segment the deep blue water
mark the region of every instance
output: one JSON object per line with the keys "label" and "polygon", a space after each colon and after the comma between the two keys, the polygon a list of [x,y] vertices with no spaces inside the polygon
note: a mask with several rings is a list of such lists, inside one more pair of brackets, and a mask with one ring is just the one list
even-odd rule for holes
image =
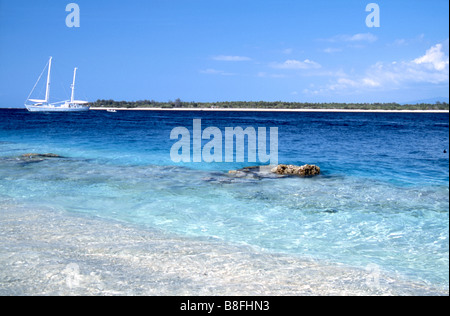
{"label": "deep blue water", "polygon": [[[112,113],[93,111],[86,113],[30,113],[20,110],[0,110],[0,203],[15,203],[36,207],[43,206],[74,213],[88,214],[158,229],[183,236],[216,238],[225,242],[250,245],[271,252],[325,260],[363,268],[374,263],[386,271],[448,289],[449,203],[449,155],[443,152],[449,148],[449,114],[366,113],[171,112],[131,111]],[[218,127],[222,132],[227,127],[278,127],[279,163],[320,165],[323,175],[312,178],[234,178],[227,175],[228,170],[237,169],[255,163],[173,163],[170,158],[171,147],[177,141],[169,139],[171,130],[176,127],[185,127],[192,131],[193,119],[202,119],[202,127]],[[19,157],[27,153],[55,153],[65,158],[30,162]]]}

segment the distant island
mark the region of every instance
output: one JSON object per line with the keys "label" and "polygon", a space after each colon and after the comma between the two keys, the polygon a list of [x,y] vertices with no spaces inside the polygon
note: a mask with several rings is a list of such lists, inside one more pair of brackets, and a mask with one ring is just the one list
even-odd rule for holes
{"label": "distant island", "polygon": [[253,102],[249,101],[213,102],[185,102],[177,99],[174,101],[160,102],[152,100],[128,101],[98,100],[90,104],[92,108],[113,108],[136,109],[140,108],[183,109],[276,109],[289,109],[293,110],[298,109],[303,109],[324,110],[331,109],[354,110],[388,110],[397,111],[401,110],[416,111],[449,111],[449,103],[445,102],[437,102],[433,104],[426,103],[416,104],[407,104],[403,105],[396,103],[319,103],[297,102],[288,102],[278,101],[274,102],[260,101]]}

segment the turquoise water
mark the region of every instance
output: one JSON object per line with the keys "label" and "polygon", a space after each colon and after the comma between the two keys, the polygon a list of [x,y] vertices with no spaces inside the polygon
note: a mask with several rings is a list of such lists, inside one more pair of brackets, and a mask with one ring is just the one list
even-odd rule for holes
{"label": "turquoise water", "polygon": [[[140,229],[153,229],[185,238],[206,238],[230,245],[251,247],[265,253],[281,254],[363,269],[375,266],[387,274],[436,288],[441,293],[448,293],[449,275],[449,173],[448,156],[449,114],[303,113],[126,112],[112,113],[99,112],[63,114],[33,114],[17,110],[0,110],[0,206],[9,210],[15,205],[29,209],[51,209],[68,215],[93,216],[107,220],[116,220]],[[170,159],[170,150],[175,141],[170,140],[170,131],[178,125],[192,130],[193,118],[202,118],[203,128],[214,126],[222,130],[226,127],[279,127],[279,163],[318,164],[324,173],[320,176],[311,178],[234,177],[227,174],[228,170],[244,167],[250,163],[173,163]],[[54,153],[63,157],[33,162],[19,157],[27,153]]]}

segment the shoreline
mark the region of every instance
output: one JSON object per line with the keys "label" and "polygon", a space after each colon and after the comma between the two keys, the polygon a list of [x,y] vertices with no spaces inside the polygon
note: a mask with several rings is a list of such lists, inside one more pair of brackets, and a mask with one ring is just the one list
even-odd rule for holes
{"label": "shoreline", "polygon": [[240,108],[100,108],[94,107],[89,110],[96,111],[106,111],[110,110],[121,111],[182,111],[187,112],[191,111],[198,112],[265,112],[303,112],[310,113],[314,112],[347,113],[438,113],[447,114],[450,112],[447,110],[380,110],[370,110],[348,109],[262,109]]}
{"label": "shoreline", "polygon": [[[373,110],[353,109],[281,109],[239,108],[116,108],[112,107],[108,108],[91,107],[90,110],[95,111],[106,111],[110,110],[121,111],[162,111],[175,112],[179,111],[184,112],[271,112],[290,113],[288,112],[297,113],[367,113],[426,113],[449,114],[450,110],[389,110],[377,109]],[[12,108],[6,107],[4,108],[0,107],[0,110],[26,110],[26,108]]]}

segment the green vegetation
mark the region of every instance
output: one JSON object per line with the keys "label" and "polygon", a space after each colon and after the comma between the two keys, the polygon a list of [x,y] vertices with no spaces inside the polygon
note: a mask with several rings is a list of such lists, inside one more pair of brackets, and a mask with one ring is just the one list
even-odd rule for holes
{"label": "green vegetation", "polygon": [[254,109],[337,109],[360,110],[449,110],[449,103],[436,102],[435,104],[427,104],[401,105],[397,103],[312,103],[284,102],[280,101],[276,102],[267,102],[263,101],[253,102],[245,102],[241,101],[229,102],[186,102],[176,99],[175,101],[159,102],[153,100],[129,101],[99,100],[91,104],[92,107],[105,108],[163,108],[182,108],[189,109],[202,108],[241,109],[245,108]]}

